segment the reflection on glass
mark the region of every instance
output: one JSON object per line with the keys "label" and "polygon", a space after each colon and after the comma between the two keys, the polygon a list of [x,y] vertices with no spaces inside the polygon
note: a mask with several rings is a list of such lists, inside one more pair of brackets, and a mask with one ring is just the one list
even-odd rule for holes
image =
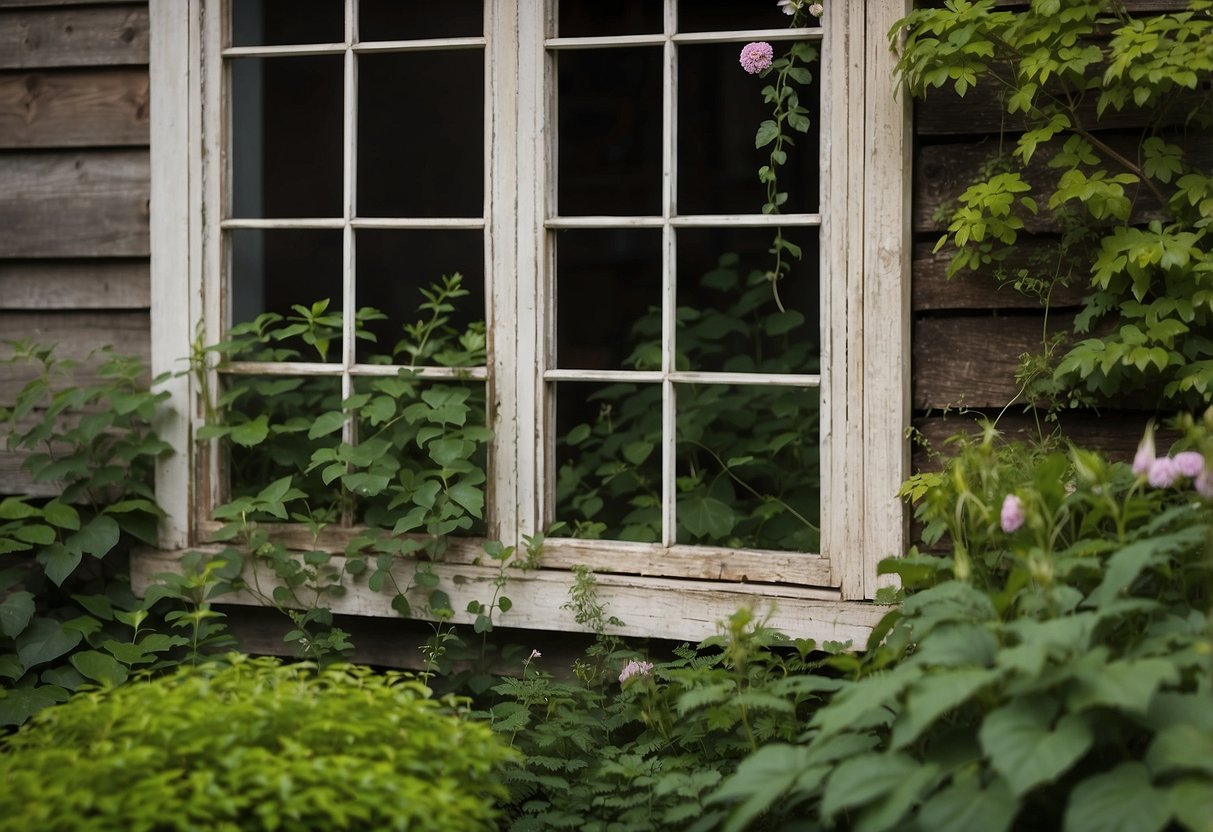
{"label": "reflection on glass", "polygon": [[662,50],[658,47],[635,48],[562,51],[557,54],[558,72],[559,155],[558,162],[558,203],[560,215],[661,215],[662,103]]}
{"label": "reflection on glass", "polygon": [[[372,308],[384,314],[382,318],[365,322],[370,337],[359,340],[359,361],[371,363],[394,363],[417,366],[479,366],[484,364],[486,302],[485,297],[483,235],[480,231],[388,230],[360,230],[356,237],[357,265],[357,308]],[[442,308],[426,307],[431,302]]]}
{"label": "reflection on glass", "polygon": [[612,369],[634,368],[641,357],[634,354],[636,346],[660,335],[661,273],[661,231],[654,229],[561,230],[557,235],[557,365],[562,368]]}
{"label": "reflection on glass", "polygon": [[230,63],[232,136],[231,140],[233,217],[339,217],[342,213],[342,64],[340,56],[232,59]]}
{"label": "reflection on glass", "polygon": [[800,260],[785,250],[783,260],[791,266],[775,288],[769,279],[776,260],[769,252],[775,229],[751,229],[683,230],[678,239],[678,327],[676,331],[677,367],[690,370],[759,373],[818,373],[820,346],[817,228],[783,228],[782,236],[801,253]]}
{"label": "reflection on glass", "polygon": [[454,50],[362,55],[359,59],[358,142],[358,214],[365,217],[483,217],[484,209],[483,53],[478,50]]}
{"label": "reflection on glass", "polygon": [[660,34],[663,30],[663,3],[652,0],[615,0],[606,3],[581,0],[559,0],[559,37],[576,37],[644,34]]}
{"label": "reflection on glass", "polygon": [[477,37],[483,35],[483,0],[359,0],[359,38],[361,42],[458,37]]}
{"label": "reflection on glass", "polygon": [[[739,43],[679,46],[678,131],[678,207],[681,214],[759,213],[767,198],[767,186],[758,179],[757,169],[770,163],[771,147],[755,148],[755,127],[771,117],[771,104],[764,103],[762,90],[773,82],[773,75],[762,78],[745,74],[738,66]],[[790,141],[785,140],[786,163],[778,167],[778,190],[789,193],[788,200],[780,209],[782,213],[816,212],[819,202],[820,92],[817,84],[819,65],[813,64],[807,67],[814,81],[794,87],[801,105],[808,110],[809,131],[805,133],[784,129]],[[784,55],[788,46],[775,43],[776,55]]]}
{"label": "reflection on glass", "polygon": [[575,537],[652,542],[661,540],[661,386],[656,384],[615,384],[563,383],[556,385],[557,415],[557,444],[556,520],[566,523],[565,533]]}
{"label": "reflection on glass", "polygon": [[676,385],[677,438],[677,542],[733,547],[812,552],[820,550],[819,394],[815,388],[705,385]]}
{"label": "reflection on glass", "polygon": [[233,0],[230,13],[232,46],[250,46],[325,43],[342,43],[344,39],[344,17],[342,4],[331,0]]}

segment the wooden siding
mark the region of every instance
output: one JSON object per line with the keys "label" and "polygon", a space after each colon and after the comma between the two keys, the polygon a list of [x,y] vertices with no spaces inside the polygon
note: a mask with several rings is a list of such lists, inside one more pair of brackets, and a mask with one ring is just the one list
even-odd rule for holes
{"label": "wooden siding", "polygon": [[[146,3],[93,0],[87,4],[42,0],[3,0],[0,4],[0,341],[27,339],[58,345],[58,354],[82,361],[80,373],[87,378],[95,364],[88,355],[107,343],[126,353],[149,359],[149,158],[148,12]],[[20,467],[22,456],[0,446],[0,493],[48,493],[53,486],[33,483]],[[0,367],[0,404],[11,403],[30,375],[10,367]]]}

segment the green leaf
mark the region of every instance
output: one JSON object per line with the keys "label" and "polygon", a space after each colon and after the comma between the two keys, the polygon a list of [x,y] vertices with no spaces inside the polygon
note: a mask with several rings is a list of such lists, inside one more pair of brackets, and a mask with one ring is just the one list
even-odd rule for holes
{"label": "green leaf", "polygon": [[242,447],[253,447],[265,441],[269,432],[268,418],[267,414],[262,414],[252,421],[233,426],[230,433],[231,440]]}
{"label": "green leaf", "polygon": [[1213,785],[1207,780],[1188,779],[1180,782],[1173,786],[1171,792],[1172,803],[1176,819],[1192,832],[1213,832]]}
{"label": "green leaf", "polygon": [[45,519],[54,526],[71,530],[78,530],[80,526],[80,520],[78,512],[72,506],[62,503],[57,500],[53,500],[44,506],[43,511]]}
{"label": "green leaf", "polygon": [[0,604],[0,633],[7,637],[14,638],[24,631],[35,611],[34,597],[31,593],[24,591],[19,591],[9,594]]}
{"label": "green leaf", "polygon": [[976,829],[985,832],[1004,832],[1010,827],[1018,812],[1020,802],[1012,795],[1004,780],[996,778],[984,788],[975,778],[969,777],[939,791],[919,809],[919,828],[933,832],[971,832]]}
{"label": "green leaf", "polygon": [[77,554],[88,554],[101,559],[118,543],[121,531],[117,521],[106,515],[101,515],[94,518],[79,531],[69,537],[65,544],[68,550]]}
{"label": "green leaf", "polygon": [[636,441],[627,444],[623,447],[622,452],[623,457],[630,463],[637,466],[641,465],[651,454],[655,448],[654,443],[646,441]]}
{"label": "green leaf", "polygon": [[24,670],[16,655],[9,655],[0,655],[0,676],[14,680],[18,679],[24,674]]}
{"label": "green leaf", "polygon": [[34,714],[47,707],[67,700],[69,696],[68,691],[53,685],[44,685],[38,687],[30,688],[10,689],[3,692],[3,698],[0,698],[0,725],[19,725],[25,722]]}
{"label": "green leaf", "polygon": [[866,753],[843,761],[837,766],[827,782],[821,798],[821,814],[830,819],[843,810],[855,808],[878,800],[921,769],[923,764],[907,755],[899,753]]}
{"label": "green leaf", "polygon": [[20,526],[12,533],[15,538],[24,542],[36,545],[48,545],[54,542],[56,538],[56,532],[52,527],[40,524],[33,524]]}
{"label": "green leaf", "polygon": [[1122,710],[1132,715],[1145,715],[1156,691],[1163,685],[1173,685],[1179,681],[1179,668],[1176,663],[1162,658],[1148,658],[1136,660],[1122,660],[1096,666],[1094,670],[1076,673],[1073,687],[1067,700],[1067,707],[1074,712],[1100,706]]}
{"label": "green leaf", "polygon": [[111,656],[97,651],[86,651],[72,655],[70,660],[72,665],[83,675],[104,685],[113,686],[122,684],[128,679],[128,670]]}
{"label": "green leaf", "polygon": [[756,133],[755,140],[755,148],[761,148],[772,142],[779,134],[779,127],[773,120],[765,120],[760,125]]}
{"label": "green leaf", "polygon": [[1055,728],[1051,728],[1052,719],[1057,709],[1053,700],[1042,697],[1023,697],[1015,700],[989,714],[979,730],[980,742],[994,769],[1005,778],[1015,796],[1019,797],[1038,785],[1052,781],[1065,772],[1087,752],[1094,739],[1090,724],[1080,715],[1068,714],[1062,717]]}
{"label": "green leaf", "polygon": [[677,508],[677,520],[696,538],[708,537],[714,539],[726,537],[732,530],[736,522],[736,515],[730,506],[715,498],[697,495],[678,501]]}
{"label": "green leaf", "polygon": [[580,444],[590,437],[591,433],[591,427],[587,424],[582,423],[570,430],[566,437],[566,442],[570,445],[575,446]]}
{"label": "green leaf", "polygon": [[36,557],[37,561],[42,565],[48,578],[54,582],[57,586],[61,586],[64,580],[73,573],[83,558],[80,552],[74,552],[59,543],[41,548]]}
{"label": "green leaf", "polygon": [[33,516],[37,513],[36,509],[28,505],[24,502],[24,498],[11,497],[7,497],[0,501],[0,520],[18,520],[27,518]]}
{"label": "green leaf", "polygon": [[341,411],[329,411],[318,417],[312,425],[308,432],[308,439],[315,439],[329,434],[341,429],[345,422],[345,414]]}
{"label": "green leaf", "polygon": [[464,481],[460,481],[451,486],[446,492],[448,496],[475,517],[479,518],[483,517],[485,498],[483,490]]}
{"label": "green leaf", "polygon": [[82,636],[81,632],[66,629],[59,621],[46,618],[36,618],[32,624],[16,638],[18,656],[25,670],[60,657],[74,648],[80,641]]}
{"label": "green leaf", "polygon": [[952,671],[938,671],[925,675],[911,686],[907,694],[904,709],[894,724],[890,748],[899,750],[916,741],[939,717],[963,704],[983,688],[997,680],[1002,673],[996,669],[976,668],[966,668]]}
{"label": "green leaf", "polygon": [[802,325],[805,319],[803,314],[795,310],[787,310],[769,315],[764,323],[768,335],[775,336],[781,335]]}
{"label": "green leaf", "polygon": [[1156,832],[1164,827],[1171,815],[1171,803],[1165,791],[1154,788],[1146,768],[1142,763],[1133,761],[1122,763],[1111,771],[1088,778],[1078,784],[1071,793],[1064,817],[1065,832]]}

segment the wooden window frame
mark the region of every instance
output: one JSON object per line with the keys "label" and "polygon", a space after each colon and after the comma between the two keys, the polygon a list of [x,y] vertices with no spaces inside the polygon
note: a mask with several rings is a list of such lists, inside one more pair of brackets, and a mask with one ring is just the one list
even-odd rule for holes
{"label": "wooden window frame", "polygon": [[[502,626],[583,631],[564,607],[577,563],[595,569],[601,601],[623,621],[619,634],[701,640],[738,606],[751,604],[777,628],[799,636],[861,643],[884,610],[869,603],[879,585],[875,563],[905,549],[907,516],[894,491],[908,473],[909,359],[909,110],[904,96],[897,95],[886,33],[908,9],[908,1],[833,2],[826,7],[822,67],[822,214],[781,216],[783,224],[820,225],[823,281],[822,362],[822,556],[673,545],[672,485],[665,484],[665,528],[661,545],[549,539],[542,569],[510,576],[514,608],[499,622]],[[485,145],[486,205],[482,222],[358,220],[353,213],[353,150],[345,152],[344,236],[346,293],[352,298],[352,237],[356,227],[484,227],[491,350],[487,375],[495,410],[489,500],[496,508],[488,536],[511,542],[539,529],[550,508],[543,502],[552,465],[545,455],[546,384],[571,378],[591,380],[616,374],[557,370],[550,358],[552,235],[557,228],[651,225],[663,233],[664,352],[673,354],[673,236],[679,228],[735,223],[774,227],[770,216],[679,217],[674,209],[676,43],[737,40],[725,35],[676,34],[673,0],[666,0],[665,33],[626,38],[574,39],[555,37],[549,2],[486,0],[485,38],[459,38],[456,45],[484,47],[486,134],[508,137]],[[216,96],[225,87],[221,59],[285,49],[223,49],[224,0],[151,0],[152,372],[179,371],[197,341],[216,342],[225,307],[219,272],[224,256],[221,228],[299,226],[299,221],[215,219],[224,203],[225,124]],[[603,42],[662,45],[665,52],[663,215],[659,218],[562,217],[552,214],[555,180],[551,165],[554,52]],[[131,568],[137,586],[173,566],[183,549],[203,547],[220,489],[215,459],[191,439],[201,420],[197,382],[187,373],[167,381],[172,407],[157,427],[179,453],[159,463],[156,495],[168,514],[161,526],[161,551],[144,553]],[[497,569],[479,565],[476,541],[454,541],[445,562],[436,565],[457,611],[491,585]],[[673,469],[673,411],[669,391],[675,382],[747,382],[718,374],[676,374],[668,361],[654,380],[665,386],[663,465]],[[332,604],[335,612],[391,617],[390,599],[357,585]],[[347,102],[352,93],[354,49],[333,43],[299,51],[344,54]],[[341,376],[347,390],[356,374],[349,336]],[[747,32],[747,39],[785,40],[807,32]],[[345,106],[345,141],[353,144],[355,124]],[[804,385],[805,377],[767,378],[767,382]],[[333,372],[294,365],[282,372]],[[320,542],[341,549],[339,532]],[[288,541],[299,530],[281,529]]]}

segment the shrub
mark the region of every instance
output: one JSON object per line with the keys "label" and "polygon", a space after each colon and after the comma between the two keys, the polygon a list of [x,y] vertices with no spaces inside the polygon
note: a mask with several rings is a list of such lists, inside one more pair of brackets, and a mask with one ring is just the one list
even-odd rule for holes
{"label": "shrub", "polygon": [[465,719],[453,700],[433,700],[426,686],[397,674],[375,674],[365,668],[335,665],[319,670],[308,664],[282,665],[271,659],[251,659],[232,654],[228,665],[210,664],[154,679],[78,694],[67,703],[46,709],[3,744],[0,756],[0,812],[9,828],[46,830],[323,829],[475,830],[493,828],[495,800],[504,794],[496,779],[509,754],[487,727]]}

